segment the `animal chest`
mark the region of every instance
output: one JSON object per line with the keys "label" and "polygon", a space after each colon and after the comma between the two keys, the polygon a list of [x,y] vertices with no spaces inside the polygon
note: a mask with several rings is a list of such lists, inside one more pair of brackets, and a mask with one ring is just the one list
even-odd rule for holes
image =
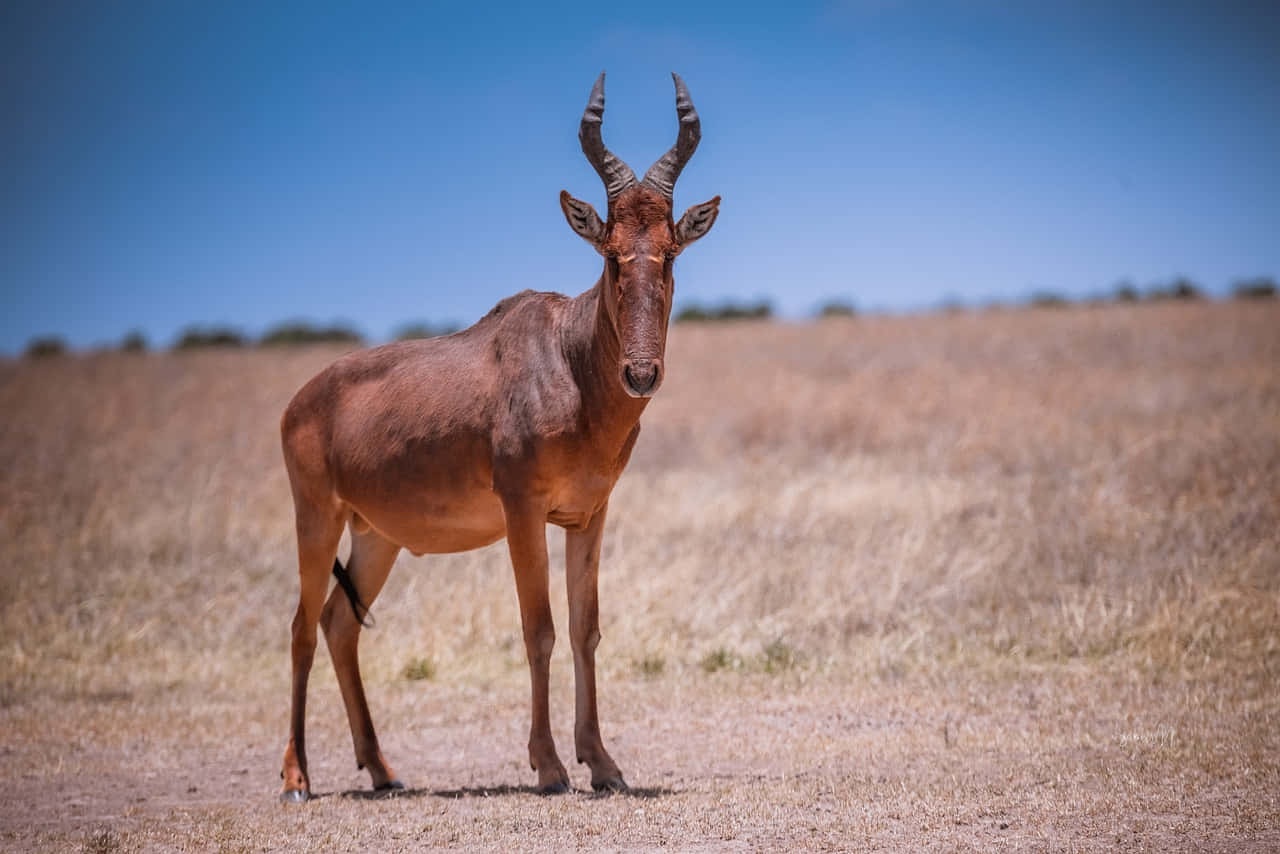
{"label": "animal chest", "polygon": [[557,479],[550,495],[548,522],[570,529],[583,528],[597,512],[606,505],[613,488],[625,467],[639,432],[638,424],[627,436],[621,447],[590,449],[579,449],[572,463],[563,467],[563,475]]}

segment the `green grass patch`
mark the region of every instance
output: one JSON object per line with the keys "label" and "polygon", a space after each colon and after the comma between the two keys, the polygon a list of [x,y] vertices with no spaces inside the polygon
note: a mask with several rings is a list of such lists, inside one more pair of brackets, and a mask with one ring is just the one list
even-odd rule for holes
{"label": "green grass patch", "polygon": [[434,679],[437,673],[437,665],[431,657],[414,657],[407,662],[401,672],[404,678],[411,681],[429,681]]}

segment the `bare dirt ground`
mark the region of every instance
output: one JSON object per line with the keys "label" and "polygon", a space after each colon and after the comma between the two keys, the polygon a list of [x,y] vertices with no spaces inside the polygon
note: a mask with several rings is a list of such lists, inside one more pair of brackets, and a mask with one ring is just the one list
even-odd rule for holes
{"label": "bare dirt ground", "polygon": [[[287,725],[288,628],[296,598],[291,509],[277,444],[276,419],[294,389],[336,354],[329,350],[94,356],[0,365],[0,847],[13,851],[546,849],[1153,850],[1280,850],[1280,305],[1231,303],[1019,311],[672,330],[666,386],[650,409],[632,466],[616,490],[602,564],[601,716],[605,739],[634,789],[628,795],[536,797],[525,757],[529,695],[511,573],[502,544],[471,554],[399,561],[362,642],[363,667],[385,752],[410,789],[396,797],[373,798],[355,762],[332,670],[322,651],[312,676],[308,742],[317,801],[287,808],[274,800]],[[572,665],[562,640],[553,659],[552,712],[562,759],[572,761]],[[563,579],[552,577],[558,624],[564,631]],[[588,789],[585,768],[569,764],[577,786]]]}

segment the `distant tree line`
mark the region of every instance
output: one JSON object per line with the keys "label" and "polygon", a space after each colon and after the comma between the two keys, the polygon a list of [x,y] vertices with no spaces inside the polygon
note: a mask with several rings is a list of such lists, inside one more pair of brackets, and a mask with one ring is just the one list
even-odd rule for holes
{"label": "distant tree line", "polygon": [[[1166,283],[1154,284],[1144,289],[1126,281],[1118,282],[1110,295],[1089,297],[1078,301],[1056,291],[1034,290],[1023,304],[1037,308],[1061,308],[1080,302],[1095,304],[1111,302],[1120,303],[1156,302],[1176,300],[1196,300],[1204,298],[1205,291],[1188,277],[1179,276]],[[773,314],[772,307],[767,301],[742,303],[730,301],[711,307],[691,303],[676,311],[672,319],[678,323],[717,322],[771,318]],[[1277,284],[1270,276],[1238,280],[1231,288],[1231,297],[1242,300],[1275,298],[1277,294]],[[853,302],[842,299],[833,299],[822,303],[814,310],[813,317],[820,319],[853,317],[858,314]],[[939,307],[948,312],[963,310],[965,304],[956,298],[948,298]]]}
{"label": "distant tree line", "polygon": [[[1075,299],[1058,292],[1047,290],[1035,290],[1021,303],[1034,308],[1062,308],[1079,303],[1095,305],[1110,303],[1155,303],[1181,300],[1192,301],[1206,298],[1205,292],[1197,283],[1185,276],[1179,276],[1166,283],[1157,283],[1142,289],[1127,280],[1117,283],[1109,294],[1088,296],[1081,299]],[[1239,300],[1263,300],[1276,298],[1278,291],[1277,283],[1270,277],[1255,277],[1236,281],[1230,291],[1230,297]],[[855,316],[854,307],[848,302],[833,300],[820,305],[813,314],[818,318]],[[966,306],[959,298],[949,297],[938,306],[944,312],[963,311]],[[1000,303],[988,303],[992,307],[999,307]]]}
{"label": "distant tree line", "polygon": [[[1195,282],[1186,276],[1179,276],[1166,283],[1155,283],[1142,290],[1130,281],[1122,281],[1116,284],[1109,295],[1085,297],[1082,302],[1096,304],[1111,302],[1120,303],[1161,302],[1177,300],[1197,300],[1205,298],[1205,291]],[[1278,286],[1271,277],[1255,277],[1236,281],[1230,290],[1231,298],[1243,300],[1275,298]],[[1036,291],[1028,301],[1032,307],[1049,308],[1066,306],[1075,302],[1064,295],[1050,291]]]}
{"label": "distant tree line", "polygon": [[849,301],[836,299],[828,301],[819,306],[815,314],[817,318],[855,317],[857,313],[853,304]]}
{"label": "distant tree line", "polygon": [[[356,347],[365,345],[364,336],[351,327],[339,324],[329,325],[315,325],[302,321],[289,321],[272,327],[256,339],[231,326],[192,326],[182,331],[173,343],[171,349],[175,351],[185,351],[218,348],[236,349],[254,346],[265,347],[286,347],[317,344],[338,344]],[[396,332],[396,340],[437,337],[457,331],[457,325],[416,322],[404,326]],[[47,335],[31,339],[25,351],[27,358],[42,358],[62,355],[69,349],[63,339],[57,336]],[[144,334],[135,330],[126,334],[114,349],[126,353],[145,353],[151,348]]]}
{"label": "distant tree line", "polygon": [[342,325],[318,326],[300,321],[289,321],[270,328],[255,341],[236,328],[224,326],[192,326],[183,331],[173,345],[175,351],[210,348],[240,348],[255,345],[263,347],[297,346],[315,344],[343,344],[360,347],[364,342],[363,336],[352,328]]}
{"label": "distant tree line", "polygon": [[425,322],[414,322],[401,327],[395,334],[395,340],[424,339],[445,336],[459,331],[460,327],[455,324],[433,324]]}
{"label": "distant tree line", "polygon": [[773,306],[767,301],[761,301],[741,303],[729,301],[712,307],[707,307],[697,304],[689,304],[676,311],[673,317],[675,323],[691,323],[751,320],[767,320],[773,316]]}
{"label": "distant tree line", "polygon": [[[290,321],[272,327],[257,339],[252,339],[239,330],[229,326],[193,326],[183,331],[171,347],[178,351],[211,348],[277,347],[319,344],[365,345],[365,338],[354,329],[341,324],[318,326],[302,321]],[[1075,300],[1054,291],[1037,290],[1024,303],[1036,308],[1060,308],[1079,302],[1094,304],[1155,302],[1203,299],[1204,291],[1198,284],[1183,275],[1167,283],[1151,285],[1143,289],[1128,281],[1117,283],[1108,295]],[[673,313],[675,323],[709,323],[772,319],[774,312],[772,304],[766,300],[743,302],[727,301],[714,305],[686,304]],[[1277,297],[1278,287],[1273,277],[1261,276],[1236,281],[1229,292],[1236,300],[1269,300]],[[459,330],[458,325],[415,322],[401,327],[395,334],[396,340],[431,338],[451,334]],[[57,357],[69,351],[65,341],[56,335],[42,335],[30,340],[24,353],[27,358]],[[855,306],[847,300],[833,299],[819,305],[813,313],[816,318],[844,318],[857,316]],[[142,332],[132,331],[124,336],[116,349],[128,353],[143,353],[150,348]],[[943,311],[963,310],[963,303],[953,298],[942,303]]]}
{"label": "distant tree line", "polygon": [[304,322],[289,322],[274,327],[266,332],[258,341],[259,346],[291,346],[322,343],[345,344],[359,346],[364,343],[363,336],[351,328],[338,325],[323,327],[316,327]]}
{"label": "distant tree line", "polygon": [[1256,277],[1251,279],[1239,280],[1233,287],[1233,296],[1238,299],[1268,299],[1277,297],[1277,283],[1269,277]]}

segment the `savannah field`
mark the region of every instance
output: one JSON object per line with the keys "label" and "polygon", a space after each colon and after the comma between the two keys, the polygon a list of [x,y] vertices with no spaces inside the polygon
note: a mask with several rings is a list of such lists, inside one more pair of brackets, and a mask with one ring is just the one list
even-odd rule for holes
{"label": "savannah field", "polygon": [[297,595],[291,500],[279,450],[278,417],[293,392],[340,351],[326,348],[97,355],[0,362],[0,842],[7,851],[557,849],[1031,851],[1280,851],[1280,301],[992,310],[790,324],[745,323],[673,327],[664,387],[648,410],[634,459],[614,492],[601,568],[600,704],[604,737],[633,791],[598,798],[572,755],[573,696],[559,530],[549,527],[559,641],[553,658],[552,713],[558,745],[579,792],[540,798],[527,762],[528,677],[506,544],[460,555],[400,559],[362,637],[363,668],[384,752],[409,788],[396,797],[370,798],[367,773],[357,770],[334,674],[321,643],[311,681],[307,739],[317,800],[297,808],[276,803],[287,729],[290,625]]}

